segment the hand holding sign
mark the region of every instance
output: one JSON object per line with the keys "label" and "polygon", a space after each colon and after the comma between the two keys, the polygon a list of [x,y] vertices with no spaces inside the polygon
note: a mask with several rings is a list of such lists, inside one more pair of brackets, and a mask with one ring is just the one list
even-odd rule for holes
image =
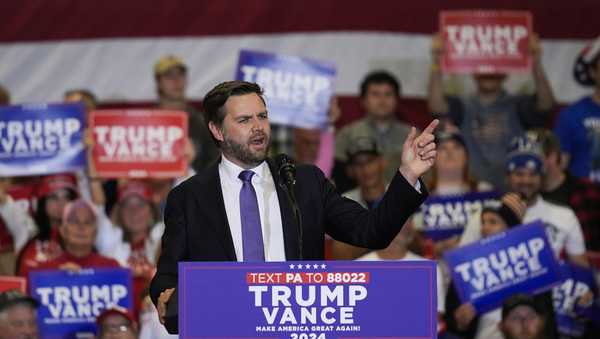
{"label": "hand holding sign", "polygon": [[419,136],[416,136],[416,130],[413,126],[404,143],[402,153],[401,165],[399,170],[409,183],[415,184],[420,176],[422,175],[433,166],[436,155],[436,146],[434,142],[434,137],[433,132],[439,123],[439,120],[436,119],[431,122]]}

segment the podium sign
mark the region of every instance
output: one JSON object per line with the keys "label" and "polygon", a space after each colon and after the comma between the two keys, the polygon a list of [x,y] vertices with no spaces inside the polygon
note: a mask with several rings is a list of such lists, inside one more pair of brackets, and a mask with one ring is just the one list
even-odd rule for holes
{"label": "podium sign", "polygon": [[437,332],[436,279],[436,267],[434,261],[356,262],[339,261],[333,262],[312,261],[308,262],[283,262],[249,263],[224,262],[214,263],[196,262],[179,264],[179,338],[255,338],[336,339],[355,337],[382,338],[436,338]]}

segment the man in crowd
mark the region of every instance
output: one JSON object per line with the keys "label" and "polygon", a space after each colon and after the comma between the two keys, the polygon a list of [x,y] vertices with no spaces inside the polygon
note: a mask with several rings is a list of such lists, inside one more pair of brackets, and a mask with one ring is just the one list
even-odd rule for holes
{"label": "man in crowd", "polygon": [[593,42],[584,48],[575,65],[576,81],[582,85],[595,88],[593,94],[583,98],[560,112],[555,129],[561,144],[562,150],[567,156],[567,162],[570,173],[578,177],[586,177],[600,184],[600,36]]}
{"label": "man in crowd", "polygon": [[[387,187],[387,183],[384,177],[386,166],[386,161],[383,157],[375,140],[369,137],[358,137],[349,144],[346,154],[351,171],[358,185],[358,187],[344,193],[344,196],[357,202],[366,209],[371,209],[376,207],[382,199]],[[334,240],[332,243],[332,258],[339,260],[352,260],[368,252],[368,249],[353,246]]]}
{"label": "man in crowd", "polygon": [[[519,136],[510,143],[506,166],[508,191],[516,193],[527,203],[527,209],[522,223],[528,223],[541,219],[545,224],[548,237],[555,254],[558,258],[564,253],[571,262],[588,267],[588,261],[585,255],[586,250],[582,230],[576,215],[571,209],[545,200],[541,194],[543,186],[543,177],[545,170],[541,147],[536,141],[527,136]],[[469,243],[479,238],[481,225],[476,223],[469,223],[464,232],[461,239],[461,244]]]}
{"label": "man in crowd", "polygon": [[509,143],[512,138],[521,134],[526,130],[535,127],[542,127],[548,121],[549,113],[555,103],[550,85],[545,75],[541,61],[541,49],[538,39],[534,36],[530,43],[531,57],[533,61],[532,72],[536,93],[532,95],[512,95],[507,93],[502,86],[508,74],[490,74],[484,73],[474,74],[477,90],[475,94],[463,97],[445,96],[440,65],[443,49],[441,38],[437,34],[432,45],[432,63],[428,91],[428,104],[430,112],[442,118],[443,124],[459,128],[464,136],[470,157],[470,167],[477,179],[492,183],[494,187],[501,188],[505,186],[503,182],[505,146]]}
{"label": "man in crowd", "polygon": [[38,302],[32,298],[16,290],[10,290],[0,294],[0,339],[38,339],[37,314]]}
{"label": "man in crowd", "polygon": [[132,314],[126,309],[116,306],[103,311],[98,317],[96,323],[97,323],[98,339],[138,339],[138,326]]}
{"label": "man in crowd", "polygon": [[580,222],[585,239],[587,250],[596,251],[600,251],[600,185],[593,183],[587,178],[579,178],[572,175],[569,171],[564,169],[564,163],[561,156],[561,144],[557,137],[552,131],[545,129],[538,129],[530,132],[531,137],[541,144],[544,157],[545,173],[543,183],[543,189],[542,196],[549,201],[557,203],[572,208]]}
{"label": "man in crowd", "polygon": [[500,324],[500,328],[505,338],[506,339],[544,339],[544,327],[545,320],[544,315],[544,311],[539,304],[530,296],[523,294],[517,294],[505,300],[502,307],[502,320]]}
{"label": "man in crowd", "polygon": [[157,91],[159,99],[158,107],[167,110],[177,110],[187,112],[189,120],[188,125],[189,136],[195,149],[196,156],[191,165],[195,171],[199,171],[207,166],[218,158],[219,152],[212,141],[210,135],[203,118],[200,112],[190,105],[186,98],[187,78],[187,67],[180,57],[169,55],[158,60],[154,67],[154,73]]}
{"label": "man in crowd", "polygon": [[362,82],[360,88],[361,105],[366,114],[364,118],[360,119],[341,129],[336,137],[335,154],[336,165],[334,171],[333,178],[339,191],[345,191],[354,187],[355,183],[349,178],[347,170],[348,160],[346,153],[350,145],[356,138],[367,137],[375,140],[388,164],[385,171],[385,179],[390,181],[398,167],[401,156],[403,142],[410,131],[410,127],[396,118],[401,91],[400,84],[396,78],[388,72],[378,71],[368,74]]}
{"label": "man in crowd", "polygon": [[374,210],[368,211],[351,201],[340,196],[333,186],[315,166],[297,166],[295,180],[295,192],[304,227],[302,242],[297,237],[298,229],[289,203],[281,186],[282,179],[276,166],[268,156],[270,129],[265,100],[259,85],[241,81],[230,81],[218,85],[207,94],[204,101],[206,120],[213,137],[223,153],[222,160],[176,187],[169,195],[165,212],[165,231],[157,272],[150,288],[153,301],[158,308],[161,319],[166,315],[166,303],[171,297],[178,280],[177,266],[180,261],[198,260],[259,262],[303,259],[318,260],[324,258],[324,233],[329,234],[338,240],[364,247],[386,248],[399,231],[404,223],[417,209],[426,197],[426,189],[419,178],[433,165],[436,153],[433,132],[439,121],[434,121],[418,136],[414,126],[403,144],[401,163],[383,199]]}

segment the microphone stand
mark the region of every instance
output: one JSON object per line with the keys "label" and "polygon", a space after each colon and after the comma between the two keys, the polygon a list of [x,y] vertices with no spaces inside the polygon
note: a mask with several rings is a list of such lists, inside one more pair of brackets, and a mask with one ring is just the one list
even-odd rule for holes
{"label": "microphone stand", "polygon": [[298,254],[299,260],[303,260],[303,230],[302,219],[299,207],[298,208],[297,202],[293,188],[295,183],[295,179],[293,182],[286,182],[283,186],[289,201],[291,205],[295,220],[298,227]]}
{"label": "microphone stand", "polygon": [[295,177],[295,168],[286,155],[282,154],[278,156],[279,167],[280,185],[285,192],[292,209],[295,221],[298,227],[298,256],[299,260],[303,260],[303,230],[302,219],[294,191],[294,186],[296,182]]}

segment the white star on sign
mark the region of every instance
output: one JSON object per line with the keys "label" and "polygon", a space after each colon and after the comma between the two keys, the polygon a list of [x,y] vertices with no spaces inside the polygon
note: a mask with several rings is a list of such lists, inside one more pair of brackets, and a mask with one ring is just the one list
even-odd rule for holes
{"label": "white star on sign", "polygon": [[319,267],[319,265],[318,264],[314,264],[313,267],[313,269],[318,269]]}
{"label": "white star on sign", "polygon": [[294,269],[295,267],[295,265],[294,264],[290,264],[289,267],[290,269]]}
{"label": "white star on sign", "polygon": [[325,264],[321,264],[321,268],[324,269],[327,267]]}

